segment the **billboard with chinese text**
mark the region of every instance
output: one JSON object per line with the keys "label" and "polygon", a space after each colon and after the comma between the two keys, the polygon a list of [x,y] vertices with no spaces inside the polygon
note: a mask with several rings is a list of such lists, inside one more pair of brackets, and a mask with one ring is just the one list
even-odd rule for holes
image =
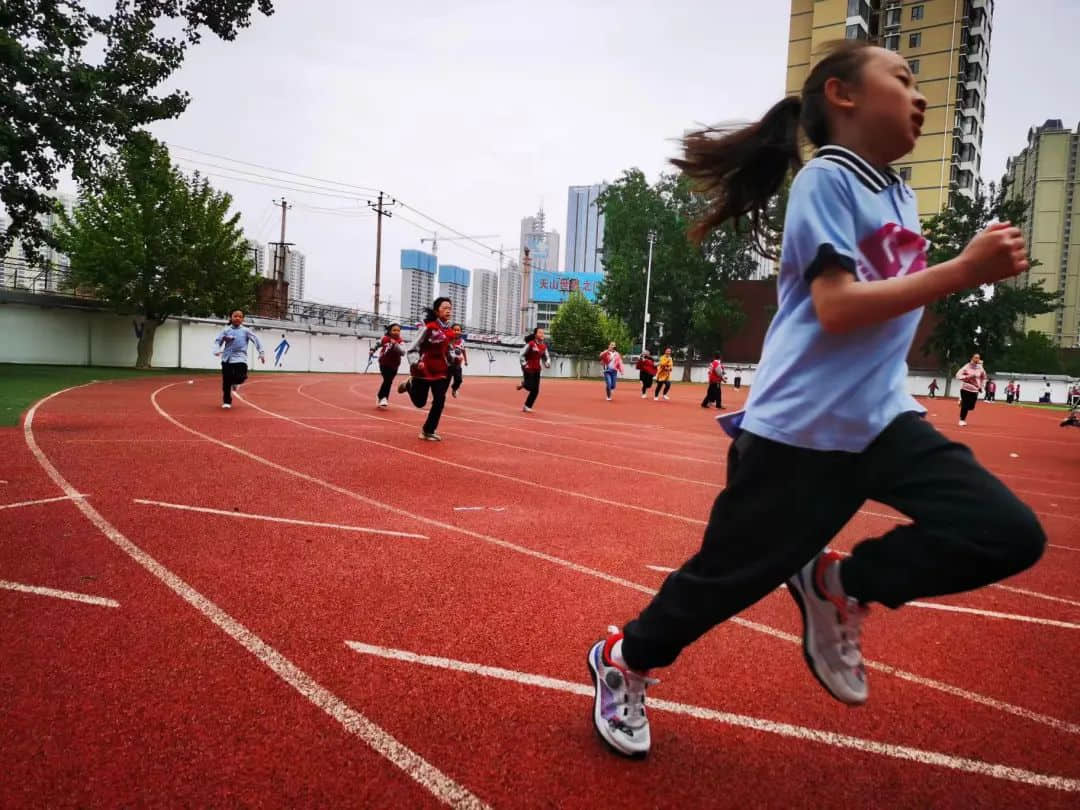
{"label": "billboard with chinese text", "polygon": [[573,292],[581,292],[589,300],[595,302],[599,286],[605,275],[600,273],[562,272],[532,271],[531,300],[535,302],[562,302]]}

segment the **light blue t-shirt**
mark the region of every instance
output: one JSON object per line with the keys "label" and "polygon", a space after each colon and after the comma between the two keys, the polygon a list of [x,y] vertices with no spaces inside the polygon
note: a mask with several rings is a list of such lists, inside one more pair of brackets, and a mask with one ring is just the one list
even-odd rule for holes
{"label": "light blue t-shirt", "polygon": [[852,151],[827,145],[797,174],[790,191],[784,229],[778,284],[778,308],[766,335],[761,359],[741,422],[741,429],[782,443],[815,450],[861,452],[902,412],[926,412],[906,391],[907,357],[923,308],[841,335],[826,334],[815,314],[809,284],[828,267],[837,266],[850,271],[860,283],[889,283],[889,279],[925,270],[927,241],[921,236],[915,195],[892,170],[879,171]]}
{"label": "light blue t-shirt", "polygon": [[248,359],[248,348],[249,342],[254,343],[260,358],[264,356],[263,348],[257,336],[245,326],[235,327],[230,324],[215,337],[213,344],[216,350],[220,350],[222,354],[221,363],[246,363]]}

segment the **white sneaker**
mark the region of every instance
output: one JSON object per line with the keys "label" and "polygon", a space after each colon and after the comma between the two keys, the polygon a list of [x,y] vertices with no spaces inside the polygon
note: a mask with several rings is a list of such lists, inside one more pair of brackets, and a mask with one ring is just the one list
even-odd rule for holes
{"label": "white sneaker", "polygon": [[641,395],[641,399],[642,397],[643,399],[647,397],[647,392]]}
{"label": "white sneaker", "polygon": [[527,406],[523,406],[522,410],[527,413],[532,412],[532,408]]}
{"label": "white sneaker", "polygon": [[865,703],[868,697],[868,683],[862,659],[860,643],[861,625],[869,609],[844,594],[827,593],[825,589],[825,570],[843,558],[839,553],[825,549],[788,580],[786,587],[800,608],[804,623],[803,646],[804,656],[812,673],[825,689],[842,702],[856,706]]}
{"label": "white sneaker", "polygon": [[222,409],[231,409],[231,404],[227,403],[223,403],[222,405]]}
{"label": "white sneaker", "polygon": [[960,419],[958,424],[962,427],[967,425],[966,421],[962,419]]}
{"label": "white sneaker", "polygon": [[388,408],[388,398],[383,398],[378,400],[378,407],[384,409]]}
{"label": "white sneaker", "polygon": [[607,401],[612,401],[612,397],[609,395],[607,395],[606,398]]}
{"label": "white sneaker", "polygon": [[665,401],[670,400],[670,396],[666,394],[662,396]]}
{"label": "white sneaker", "polygon": [[645,687],[655,684],[656,680],[614,663],[610,659],[611,648],[623,637],[616,627],[608,627],[608,638],[596,642],[590,649],[587,660],[595,691],[593,718],[595,728],[602,741],[615,752],[627,757],[640,758],[647,754],[651,745],[650,727],[645,708]]}

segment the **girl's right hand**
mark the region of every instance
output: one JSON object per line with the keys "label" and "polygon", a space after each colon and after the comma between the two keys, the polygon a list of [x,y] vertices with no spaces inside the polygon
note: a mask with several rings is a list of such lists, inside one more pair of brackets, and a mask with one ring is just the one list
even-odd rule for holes
{"label": "girl's right hand", "polygon": [[1026,247],[1022,233],[1020,229],[1006,222],[991,225],[975,236],[960,255],[969,266],[975,284],[988,284],[1018,275],[1029,269]]}

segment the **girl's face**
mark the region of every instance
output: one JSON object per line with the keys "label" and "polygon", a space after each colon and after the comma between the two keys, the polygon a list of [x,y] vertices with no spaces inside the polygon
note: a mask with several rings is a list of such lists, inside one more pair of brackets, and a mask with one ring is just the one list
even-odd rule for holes
{"label": "girl's face", "polygon": [[244,319],[244,314],[241,310],[237,310],[232,313],[230,317],[230,321],[232,325],[238,327],[243,323]]}
{"label": "girl's face", "polygon": [[666,348],[664,354],[667,356],[671,356],[672,352],[672,348]]}
{"label": "girl's face", "polygon": [[891,162],[911,152],[922,131],[927,103],[925,97],[919,90],[906,60],[896,52],[881,48],[872,48],[863,64],[858,85],[846,88],[846,96],[839,106],[849,112],[860,131],[874,134],[875,149],[885,161]]}
{"label": "girl's face", "polygon": [[616,343],[614,342],[610,342],[608,346],[608,350],[613,352],[616,348]]}
{"label": "girl's face", "polygon": [[543,342],[545,338],[545,330],[541,328],[538,328],[535,333],[535,338],[536,342]]}
{"label": "girl's face", "polygon": [[437,312],[438,317],[442,320],[445,321],[450,318],[452,311],[452,303],[448,301],[444,301],[439,306]]}
{"label": "girl's face", "polygon": [[980,355],[976,354],[971,357],[971,362],[973,365],[977,365],[981,364],[981,359]]}
{"label": "girl's face", "polygon": [[399,326],[395,326],[391,328],[389,335],[394,339],[400,338],[401,330]]}
{"label": "girl's face", "polygon": [[460,337],[462,333],[462,328],[459,326],[455,326],[453,329],[453,333],[455,337]]}

